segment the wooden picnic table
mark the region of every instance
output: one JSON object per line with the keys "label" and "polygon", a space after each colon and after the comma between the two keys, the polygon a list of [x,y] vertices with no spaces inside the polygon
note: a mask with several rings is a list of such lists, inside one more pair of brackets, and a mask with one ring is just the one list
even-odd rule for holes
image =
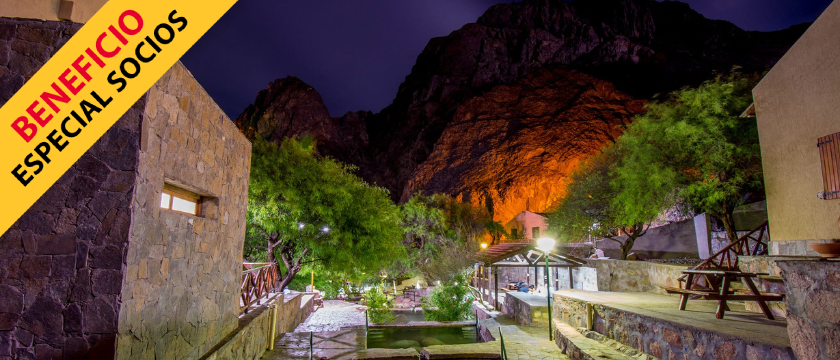
{"label": "wooden picnic table", "polygon": [[414,288],[406,288],[402,290],[404,299],[405,298],[408,298],[409,294],[411,295],[412,301],[416,301],[416,297],[418,292],[418,289]]}
{"label": "wooden picnic table", "polygon": [[[677,293],[681,295],[679,310],[684,310],[690,296],[698,296],[707,300],[718,300],[718,305],[716,315],[716,319],[722,319],[726,310],[729,310],[726,302],[730,300],[753,301],[757,302],[762,311],[768,319],[775,319],[766,301],[782,301],[785,295],[781,294],[760,292],[754,283],[752,279],[766,273],[747,273],[736,271],[712,270],[683,270],[682,272],[687,275],[683,288],[663,287],[668,293]],[[692,288],[696,276],[703,276],[710,287],[710,290],[697,290]],[[731,289],[732,280],[736,280],[741,278],[748,289]],[[720,279],[720,285],[717,284]]]}

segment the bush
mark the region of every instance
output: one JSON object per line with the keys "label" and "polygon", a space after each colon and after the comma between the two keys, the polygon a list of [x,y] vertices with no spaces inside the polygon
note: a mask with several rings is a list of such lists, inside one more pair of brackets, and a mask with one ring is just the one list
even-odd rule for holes
{"label": "bush", "polygon": [[428,297],[421,298],[422,306],[426,315],[425,319],[429,321],[458,321],[467,319],[471,317],[472,303],[472,296],[465,276],[461,275],[450,281],[437,286]]}
{"label": "bush", "polygon": [[324,284],[323,291],[323,297],[326,299],[336,299],[342,286],[341,282],[337,281],[328,281]]}
{"label": "bush", "polygon": [[370,322],[375,323],[381,323],[392,322],[396,319],[391,311],[393,303],[382,290],[381,286],[376,286],[365,293],[364,297],[368,308],[368,314]]}

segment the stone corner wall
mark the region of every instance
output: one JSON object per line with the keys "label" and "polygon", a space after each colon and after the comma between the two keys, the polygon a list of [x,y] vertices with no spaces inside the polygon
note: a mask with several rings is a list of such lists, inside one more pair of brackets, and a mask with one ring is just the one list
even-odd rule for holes
{"label": "stone corner wall", "polygon": [[531,305],[514,295],[508,294],[504,297],[504,306],[501,308],[503,313],[515,319],[519,324],[529,326],[540,326],[548,324],[548,306],[535,306]]}
{"label": "stone corner wall", "polygon": [[[142,131],[140,162],[132,206],[132,219],[125,277],[122,284],[123,306],[119,316],[118,358],[143,358],[147,357],[189,359],[198,359],[238,327],[237,323],[250,163],[251,145],[181,63],[176,63],[148,92]],[[158,207],[165,181],[202,195],[202,215],[195,216],[172,212]]]}
{"label": "stone corner wall", "polygon": [[[109,130],[0,238],[0,358],[76,359],[86,356],[93,358],[113,358],[117,319],[121,304],[121,284],[129,238],[128,229],[138,161],[141,125],[146,98],[143,97]],[[82,26],[65,22],[27,20],[0,18],[0,107]]]}
{"label": "stone corner wall", "polygon": [[788,332],[793,350],[798,359],[821,360],[840,359],[840,262],[836,261],[800,260],[777,261],[777,266],[781,269],[787,291],[786,301],[787,309]]}

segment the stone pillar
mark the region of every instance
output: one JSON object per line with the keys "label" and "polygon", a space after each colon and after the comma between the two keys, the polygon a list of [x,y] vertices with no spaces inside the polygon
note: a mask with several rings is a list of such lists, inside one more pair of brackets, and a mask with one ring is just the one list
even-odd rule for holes
{"label": "stone pillar", "polygon": [[787,292],[787,310],[788,332],[793,350],[798,359],[820,360],[840,359],[840,261],[826,260],[784,260],[776,262],[777,266],[781,269]]}
{"label": "stone pillar", "polygon": [[709,216],[704,213],[694,217],[694,222],[698,253],[701,259],[707,259],[712,255],[711,238],[711,224]]}

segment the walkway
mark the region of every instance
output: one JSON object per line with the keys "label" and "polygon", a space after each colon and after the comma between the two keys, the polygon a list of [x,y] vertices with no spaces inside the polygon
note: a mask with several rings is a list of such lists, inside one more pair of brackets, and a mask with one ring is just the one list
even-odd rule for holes
{"label": "walkway", "polygon": [[457,345],[432,346],[423,349],[423,354],[426,358],[435,359],[450,358],[446,355],[465,354],[499,354],[501,347],[499,331],[503,333],[507,357],[511,360],[547,360],[551,359],[564,360],[569,360],[553,342],[548,339],[548,329],[544,327],[518,325],[513,319],[506,316],[500,316],[495,318],[481,321],[482,325],[490,330],[496,340],[484,343]]}
{"label": "walkway", "polygon": [[[466,354],[472,354],[479,358],[489,359],[498,358],[501,348],[499,333],[500,329],[504,336],[508,359],[513,360],[547,360],[551,359],[568,360],[552,341],[548,341],[547,328],[517,325],[512,319],[505,317],[481,320],[481,325],[492,333],[496,340],[485,343],[429,346],[422,349],[422,358],[428,359],[461,358]],[[356,359],[417,359],[418,353],[413,349],[366,349],[366,336],[363,326],[335,331],[316,332],[312,333],[313,359],[339,359],[343,360]],[[287,333],[275,342],[275,350],[268,352],[263,356],[262,360],[299,359],[309,359],[309,332]]]}
{"label": "walkway", "polygon": [[298,332],[320,332],[339,331],[342,327],[360,326],[364,326],[365,322],[365,307],[362,305],[351,303],[341,300],[324,300],[324,307],[319,309],[313,313],[293,331]]}

